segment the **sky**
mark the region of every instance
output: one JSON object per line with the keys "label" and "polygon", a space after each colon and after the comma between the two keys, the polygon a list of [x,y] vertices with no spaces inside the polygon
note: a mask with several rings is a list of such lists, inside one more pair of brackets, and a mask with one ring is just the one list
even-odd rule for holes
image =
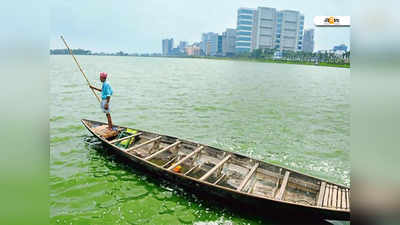
{"label": "sky", "polygon": [[175,47],[181,41],[186,41],[190,43],[201,41],[201,34],[205,32],[216,32],[221,34],[227,28],[236,28],[237,8],[242,7],[254,8],[261,7],[271,7],[280,10],[290,9],[300,11],[305,17],[305,29],[315,28],[315,45],[314,50],[323,50],[332,49],[334,45],[345,44],[350,47],[350,28],[314,27],[313,22],[313,16],[349,16],[351,12],[349,3],[344,0],[329,1],[313,0],[296,1],[292,0],[240,0],[204,0],[200,1],[188,0],[133,0],[129,1],[115,0],[89,0],[85,1],[77,0],[52,0],[51,4],[50,49],[65,48],[60,38],[62,34],[72,48],[81,48],[91,50],[95,52],[114,52],[121,51],[129,53],[162,53],[162,39],[173,38]]}

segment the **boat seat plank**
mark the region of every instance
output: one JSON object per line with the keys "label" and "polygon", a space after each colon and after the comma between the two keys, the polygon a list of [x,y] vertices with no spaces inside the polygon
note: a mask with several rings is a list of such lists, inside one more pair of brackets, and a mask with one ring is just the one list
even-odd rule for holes
{"label": "boat seat plank", "polygon": [[[289,177],[289,182],[295,184],[299,186],[299,188],[303,188],[303,189],[307,188],[307,189],[311,188],[317,192],[319,191],[320,185],[305,181],[297,178],[291,177]],[[283,175],[264,169],[260,167],[256,170],[262,174],[276,178],[283,178]]]}
{"label": "boat seat plank", "polygon": [[290,173],[289,171],[286,171],[284,177],[280,188],[278,193],[276,197],[276,199],[281,200],[282,198],[287,185]]}
{"label": "boat seat plank", "polygon": [[176,167],[176,166],[181,164],[188,159],[194,155],[200,152],[204,147],[205,146],[201,146],[199,147],[189,154],[187,155],[183,158],[169,167],[168,170],[170,170]]}
{"label": "boat seat plank", "polygon": [[159,137],[154,138],[140,144],[133,146],[131,148],[124,150],[128,152],[129,152],[142,147],[146,145],[156,141],[160,139],[161,139],[162,136],[157,136]]}
{"label": "boat seat plank", "polygon": [[209,177],[214,172],[220,167],[224,165],[224,163],[230,159],[232,155],[230,154],[227,156],[211,169],[199,179],[199,180],[203,181]]}
{"label": "boat seat plank", "polygon": [[333,186],[332,197],[332,207],[337,208],[337,196],[338,198],[337,193],[338,188],[337,186]]}
{"label": "boat seat plank", "polygon": [[194,166],[186,172],[185,173],[184,175],[187,175],[188,174],[197,168],[200,167],[200,164]]}
{"label": "boat seat plank", "polygon": [[346,189],[342,189],[342,194],[341,207],[342,209],[346,209],[347,208],[346,205]]}
{"label": "boat seat plank", "polygon": [[324,192],[323,205],[325,207],[329,206],[328,205],[328,201],[330,189],[330,185],[328,184],[327,184]]}
{"label": "boat seat plank", "polygon": [[249,172],[245,178],[242,182],[237,189],[237,191],[241,191],[248,182],[249,180],[252,176],[258,167],[259,165],[259,163],[256,163]]}
{"label": "boat seat plank", "polygon": [[161,166],[164,167],[168,165],[178,159],[178,156],[174,156],[173,158]]}
{"label": "boat seat plank", "polygon": [[272,191],[272,196],[275,196],[276,194],[276,192],[279,186],[280,180],[282,176],[281,174],[282,168],[279,170],[279,175],[276,180],[275,186]]}
{"label": "boat seat plank", "polygon": [[213,184],[215,185],[218,184],[221,180],[225,178],[226,174],[221,175]]}
{"label": "boat seat plank", "polygon": [[328,207],[332,207],[332,203],[333,191],[333,185],[331,184],[330,186],[328,198]]}
{"label": "boat seat plank", "polygon": [[118,139],[117,139],[110,141],[110,144],[114,144],[114,143],[122,141],[128,139],[142,135],[142,133],[140,132],[138,133],[136,133],[136,134],[125,137]]}
{"label": "boat seat plank", "polygon": [[342,193],[342,188],[338,187],[337,201],[336,208],[341,208]]}
{"label": "boat seat plank", "polygon": [[326,182],[321,182],[321,185],[317,201],[317,206],[322,206],[324,194],[326,186]]}
{"label": "boat seat plank", "polygon": [[181,141],[177,141],[165,147],[159,151],[156,152],[145,158],[145,160],[149,160],[162,153],[176,146],[181,143]]}

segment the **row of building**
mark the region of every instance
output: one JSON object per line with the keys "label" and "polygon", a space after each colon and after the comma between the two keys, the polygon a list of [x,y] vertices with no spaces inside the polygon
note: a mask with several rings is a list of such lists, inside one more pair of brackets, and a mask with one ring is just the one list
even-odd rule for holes
{"label": "row of building", "polygon": [[246,8],[239,8],[237,12],[237,24],[236,29],[228,28],[221,35],[213,32],[203,33],[201,37],[201,42],[187,45],[187,42],[180,42],[178,46],[174,49],[173,39],[166,39],[162,41],[163,55],[193,55],[198,56],[202,55],[209,56],[230,56],[246,52],[250,52],[256,49],[274,49],[278,51],[288,50],[293,51],[298,51],[313,52],[314,48],[314,29],[304,30],[304,15],[298,11],[290,10],[278,10],[274,8],[262,7],[256,9]]}

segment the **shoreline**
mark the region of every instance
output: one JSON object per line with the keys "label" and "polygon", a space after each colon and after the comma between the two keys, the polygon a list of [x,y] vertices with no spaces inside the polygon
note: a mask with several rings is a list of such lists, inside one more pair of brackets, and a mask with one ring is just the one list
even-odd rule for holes
{"label": "shoreline", "polygon": [[209,57],[177,57],[165,56],[163,57],[170,58],[184,58],[205,59],[225,60],[232,61],[246,61],[251,62],[266,63],[287,64],[303,65],[314,66],[336,67],[343,68],[351,68],[350,64],[339,64],[327,63],[323,62],[316,64],[312,62],[292,61],[281,60],[265,59],[261,59],[243,58],[239,58]]}
{"label": "shoreline", "polygon": [[[206,57],[184,56],[135,56],[130,55],[122,57],[133,57],[150,58],[148,57],[157,58],[173,58],[194,59],[206,59],[217,60],[238,61],[245,61],[250,62],[265,63],[286,64],[302,65],[315,66],[335,67],[338,68],[351,68],[350,63],[348,64],[339,64],[329,63],[323,62],[316,64],[312,62],[296,61],[279,60],[267,59],[243,58],[219,57]],[[118,55],[85,55],[88,56],[120,56]],[[69,55],[67,54],[49,54],[52,55]]]}

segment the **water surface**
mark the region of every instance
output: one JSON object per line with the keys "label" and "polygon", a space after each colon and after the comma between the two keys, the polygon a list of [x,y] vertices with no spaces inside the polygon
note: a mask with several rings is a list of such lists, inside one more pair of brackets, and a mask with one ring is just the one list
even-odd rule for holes
{"label": "water surface", "polygon": [[[349,186],[350,180],[349,136],[350,132],[349,113],[350,109],[349,100],[350,69],[338,68],[217,60],[126,57],[77,56],[90,81],[100,88],[98,73],[104,71],[109,72],[109,81],[114,91],[111,101],[112,118],[116,124],[187,139],[249,156]],[[204,201],[162,182],[153,179],[138,171],[123,164],[94,141],[79,120],[83,118],[107,121],[95,98],[87,87],[85,81],[70,56],[51,56],[50,89],[50,219],[52,224],[257,224],[264,223],[257,219],[234,213]]]}

